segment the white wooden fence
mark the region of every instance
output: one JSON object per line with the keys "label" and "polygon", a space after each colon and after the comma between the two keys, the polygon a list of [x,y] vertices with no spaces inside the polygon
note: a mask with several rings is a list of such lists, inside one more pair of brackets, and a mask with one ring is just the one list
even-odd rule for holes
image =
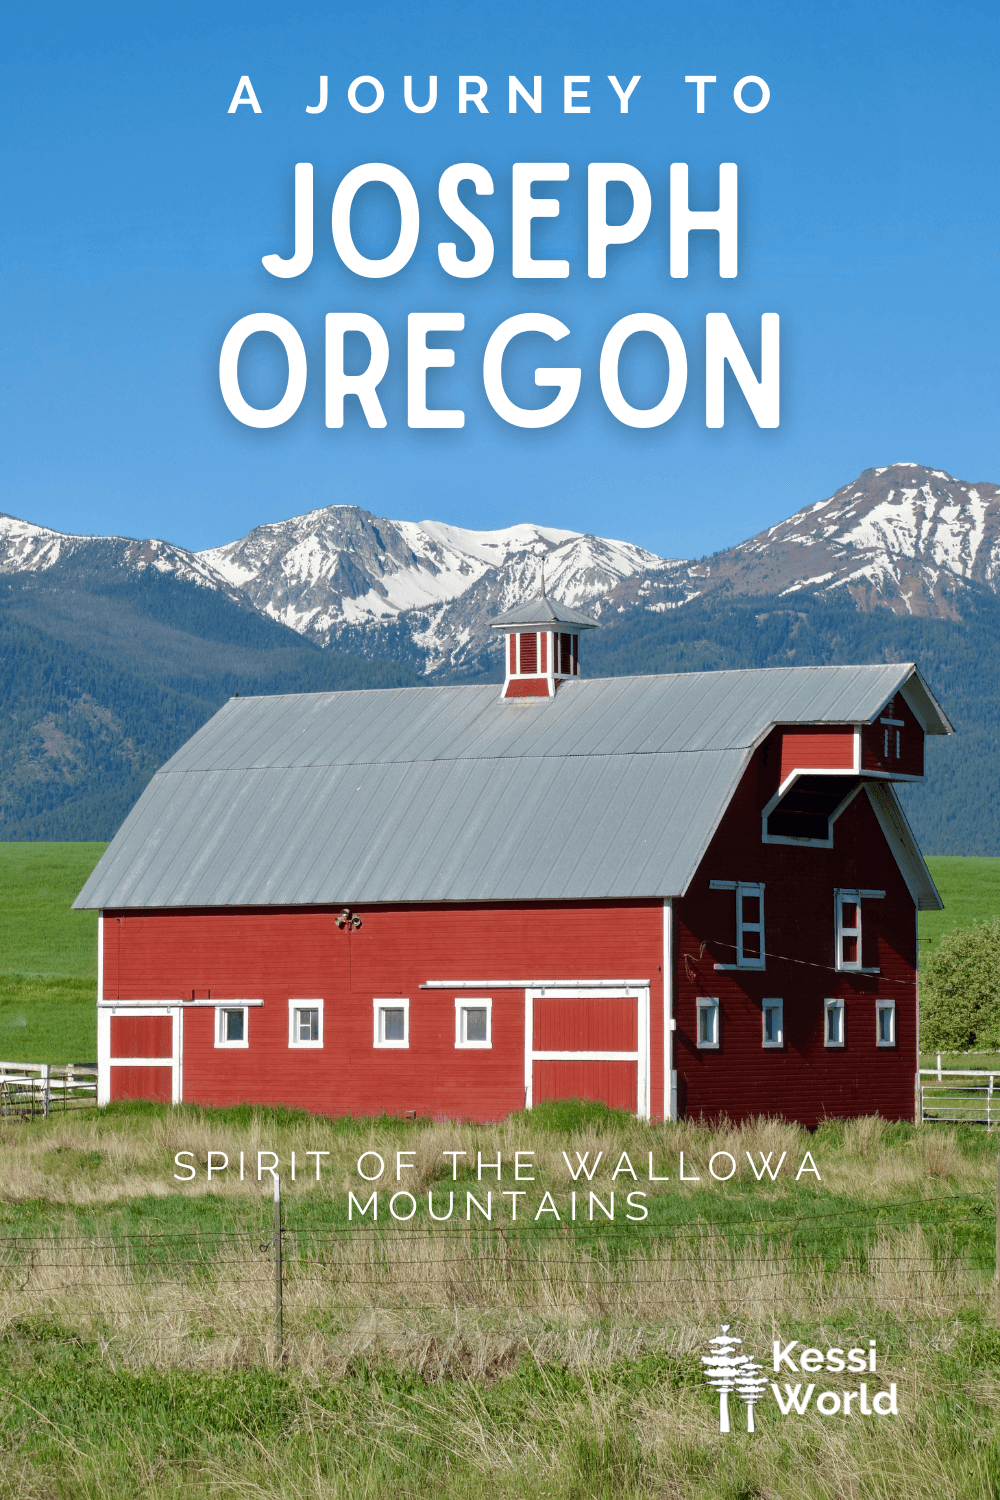
{"label": "white wooden fence", "polygon": [[46,1117],[55,1109],[63,1110],[97,1103],[97,1064],[54,1065],[46,1063],[34,1064],[12,1061],[0,1061],[0,1116],[11,1116],[24,1119],[40,1116]]}

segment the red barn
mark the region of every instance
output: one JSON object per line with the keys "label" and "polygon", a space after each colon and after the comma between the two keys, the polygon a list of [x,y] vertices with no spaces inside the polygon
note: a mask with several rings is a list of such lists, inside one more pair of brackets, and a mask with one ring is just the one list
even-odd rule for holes
{"label": "red barn", "polygon": [[460,686],[233,699],[156,774],[75,903],[100,910],[98,1028],[101,1099],[284,1103],[327,1114],[387,1112],[490,1120],[547,1098],[599,1098],[648,1118],[779,1115],[805,1123],[865,1113],[912,1119],[917,1058],[917,911],[942,905],[895,794],[894,782],[923,780],[924,735],[953,731],[914,665],[803,667],[589,680],[580,677],[578,635],[593,622],[543,597],[497,622],[508,633],[505,686]]}

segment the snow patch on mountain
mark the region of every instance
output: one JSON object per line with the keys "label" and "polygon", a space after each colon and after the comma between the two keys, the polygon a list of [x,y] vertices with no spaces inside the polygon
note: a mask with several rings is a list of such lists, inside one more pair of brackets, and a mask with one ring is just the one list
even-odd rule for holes
{"label": "snow patch on mountain", "polygon": [[353,506],[336,505],[256,528],[244,539],[197,554],[202,561],[243,591],[263,612],[324,645],[343,643],[355,648],[368,631],[374,641],[383,628],[402,623],[427,672],[470,670],[499,649],[489,630],[489,619],[539,590],[542,582],[555,599],[581,607],[600,597],[624,578],[665,566],[664,560],[636,545],[523,522],[491,531],[477,531],[437,521],[394,521]]}
{"label": "snow patch on mountain", "polygon": [[5,514],[0,514],[0,574],[47,570],[56,565],[64,551],[66,544],[90,539],[66,535]]}
{"label": "snow patch on mountain", "polygon": [[124,574],[138,574],[150,570],[204,587],[219,590],[241,603],[245,602],[239,591],[196,554],[159,539],[135,539],[117,536],[104,537],[62,533],[5,515],[0,515],[0,576],[46,572],[60,564],[75,561],[82,564],[98,560]]}
{"label": "snow patch on mountain", "polygon": [[870,469],[826,499],[808,504],[789,517],[737,546],[686,567],[683,580],[679,570],[666,568],[658,576],[651,598],[624,582],[614,593],[652,610],[680,607],[688,600],[688,581],[697,581],[703,592],[723,588],[729,593],[776,596],[847,589],[860,608],[885,607],[903,613],[953,618],[960,613],[961,596],[969,584],[983,584],[995,591],[1000,583],[1000,486],[957,480],[946,472],[909,462]]}

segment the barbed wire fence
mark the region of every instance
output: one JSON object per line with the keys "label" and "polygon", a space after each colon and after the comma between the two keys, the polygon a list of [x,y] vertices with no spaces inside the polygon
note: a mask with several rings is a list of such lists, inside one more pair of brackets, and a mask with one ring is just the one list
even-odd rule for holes
{"label": "barbed wire fence", "polygon": [[[828,1274],[858,1278],[909,1274],[906,1302],[941,1312],[942,1287],[929,1288],[926,1278],[939,1251],[946,1272],[957,1243],[978,1246],[983,1282],[995,1288],[989,1312],[1000,1327],[1000,1160],[996,1192],[955,1193],[870,1205],[843,1205],[806,1212],[793,1207],[716,1221],[618,1223],[567,1222],[541,1227],[531,1221],[498,1223],[461,1218],[432,1227],[382,1219],[297,1228],[286,1224],[279,1179],[274,1178],[272,1211],[257,1226],[79,1233],[0,1234],[0,1269],[9,1294],[26,1296],[34,1286],[82,1291],[183,1281],[189,1285],[230,1277],[266,1301],[273,1287],[273,1363],[279,1369],[286,1363],[286,1297],[310,1285],[327,1292],[334,1303],[403,1313],[460,1306],[509,1309],[574,1302],[600,1311],[613,1304],[651,1307],[666,1298],[687,1299],[708,1288],[735,1300],[752,1287],[777,1292],[810,1258],[829,1261]],[[996,1258],[991,1269],[981,1252],[994,1237]],[[908,1244],[906,1232],[920,1233],[922,1241]]]}

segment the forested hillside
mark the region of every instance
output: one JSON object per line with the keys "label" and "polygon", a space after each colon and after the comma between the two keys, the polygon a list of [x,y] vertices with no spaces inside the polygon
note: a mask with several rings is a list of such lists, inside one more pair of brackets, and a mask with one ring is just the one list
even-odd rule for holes
{"label": "forested hillside", "polygon": [[6,581],[0,591],[0,839],[109,839],[157,768],[232,694],[293,692],[399,685],[418,681],[409,668],[395,663],[364,661],[305,642],[301,636],[218,593],[154,572],[123,581],[61,579],[53,572]]}

